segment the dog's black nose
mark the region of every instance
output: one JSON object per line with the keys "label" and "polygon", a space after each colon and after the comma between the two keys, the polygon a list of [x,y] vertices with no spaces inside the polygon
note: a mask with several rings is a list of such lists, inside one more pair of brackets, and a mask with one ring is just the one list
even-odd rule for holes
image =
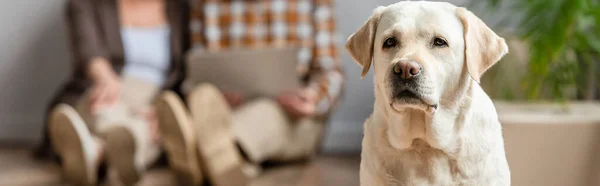
{"label": "dog's black nose", "polygon": [[396,63],[393,69],[393,72],[402,79],[410,79],[417,76],[421,73],[422,69],[421,65],[415,61],[411,60],[403,60]]}

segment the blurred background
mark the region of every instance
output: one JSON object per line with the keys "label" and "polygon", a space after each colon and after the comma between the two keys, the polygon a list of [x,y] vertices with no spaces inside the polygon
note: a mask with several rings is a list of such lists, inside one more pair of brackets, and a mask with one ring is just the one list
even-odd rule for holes
{"label": "blurred background", "polygon": [[[598,104],[600,96],[600,3],[596,0],[448,0],[452,4],[468,7],[509,43],[510,54],[484,75],[483,86],[488,94],[494,99],[503,124],[507,153],[513,176],[513,185],[600,185],[600,110]],[[70,57],[64,20],[64,0],[27,0],[11,1],[5,0],[0,2],[0,87],[0,144],[27,145],[39,142],[45,109],[52,95],[70,73]],[[363,122],[372,111],[373,99],[373,80],[371,74],[360,80],[361,69],[345,51],[340,51],[347,81],[345,95],[341,106],[331,120],[323,146],[324,153],[339,154],[357,154],[360,150]],[[377,6],[393,4],[398,0],[336,0],[336,15],[339,35],[338,39],[340,46],[350,34],[357,30]]]}

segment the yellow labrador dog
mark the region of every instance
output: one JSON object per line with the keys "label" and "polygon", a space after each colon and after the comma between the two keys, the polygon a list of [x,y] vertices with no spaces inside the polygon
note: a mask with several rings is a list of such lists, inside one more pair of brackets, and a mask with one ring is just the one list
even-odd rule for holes
{"label": "yellow labrador dog", "polygon": [[363,78],[373,62],[375,78],[375,100],[373,113],[365,123],[360,176],[361,186],[378,186],[399,185],[403,186],[422,185],[446,186],[457,185],[480,186],[501,186],[510,185],[510,173],[505,154],[501,128],[494,105],[478,83],[483,73],[503,57],[509,51],[504,39],[498,36],[477,17],[466,9],[457,7],[448,3],[415,1],[406,1],[375,9],[373,14],[363,26],[348,39],[346,47],[355,60],[363,67]]}

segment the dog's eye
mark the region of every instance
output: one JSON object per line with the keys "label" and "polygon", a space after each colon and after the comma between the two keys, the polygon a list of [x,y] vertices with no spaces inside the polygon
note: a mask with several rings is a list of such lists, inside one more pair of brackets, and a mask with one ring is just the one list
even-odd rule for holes
{"label": "dog's eye", "polygon": [[391,48],[396,46],[397,44],[396,39],[392,37],[390,38],[389,38],[384,41],[383,48]]}
{"label": "dog's eye", "polygon": [[448,46],[447,42],[443,39],[438,37],[436,37],[433,42],[433,45],[437,47],[444,47]]}

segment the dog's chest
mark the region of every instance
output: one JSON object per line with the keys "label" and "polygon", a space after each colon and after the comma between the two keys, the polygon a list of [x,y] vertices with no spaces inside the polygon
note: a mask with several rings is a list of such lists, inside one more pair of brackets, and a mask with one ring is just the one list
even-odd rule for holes
{"label": "dog's chest", "polygon": [[416,142],[417,143],[423,143],[405,150],[399,153],[386,153],[380,154],[379,158],[382,167],[385,172],[385,181],[391,185],[404,185],[408,186],[417,185],[456,185],[457,181],[461,180],[460,175],[461,175],[458,167],[456,161],[452,160],[449,156],[440,150],[432,148],[427,146],[424,141]]}

